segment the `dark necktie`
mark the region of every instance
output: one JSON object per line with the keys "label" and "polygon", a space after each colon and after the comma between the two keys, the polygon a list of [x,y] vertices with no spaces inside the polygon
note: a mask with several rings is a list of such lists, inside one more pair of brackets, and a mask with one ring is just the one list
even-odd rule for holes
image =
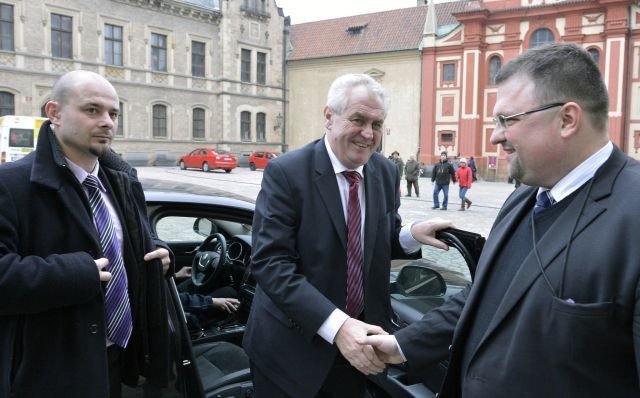
{"label": "dark necktie", "polygon": [[551,195],[550,190],[546,190],[539,193],[536,198],[536,203],[534,209],[534,214],[537,214],[547,209],[553,205],[555,201]]}
{"label": "dark necktie", "polygon": [[128,282],[121,251],[110,214],[101,194],[97,178],[92,175],[88,175],[83,182],[88,191],[89,200],[104,255],[110,262],[106,269],[112,274],[111,280],[107,283],[105,295],[105,304],[107,324],[107,336],[109,340],[125,349],[132,330],[132,317],[127,288]]}
{"label": "dark necktie", "polygon": [[360,173],[353,171],[342,171],[349,183],[349,194],[347,214],[347,290],[346,313],[351,317],[356,318],[362,313],[364,305],[363,276],[363,257],[361,241],[361,209],[359,199],[359,193]]}

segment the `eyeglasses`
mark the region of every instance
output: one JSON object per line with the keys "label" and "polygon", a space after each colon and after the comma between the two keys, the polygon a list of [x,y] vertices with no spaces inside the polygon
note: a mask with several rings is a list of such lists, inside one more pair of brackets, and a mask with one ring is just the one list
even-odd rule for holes
{"label": "eyeglasses", "polygon": [[517,117],[534,113],[549,109],[551,108],[565,105],[566,103],[557,102],[557,103],[548,104],[525,112],[522,112],[508,116],[498,115],[493,117],[493,121],[497,127],[501,127],[503,129],[509,128],[508,121]]}

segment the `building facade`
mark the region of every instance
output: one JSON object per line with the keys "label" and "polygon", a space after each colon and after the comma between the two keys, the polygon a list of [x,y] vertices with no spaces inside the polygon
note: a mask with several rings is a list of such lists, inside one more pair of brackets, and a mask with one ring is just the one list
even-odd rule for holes
{"label": "building facade", "polygon": [[44,104],[50,99],[52,85],[61,74],[74,69],[84,69],[97,72],[110,80],[120,95],[121,113],[114,148],[133,164],[174,164],[177,157],[199,146],[217,146],[239,154],[247,154],[258,148],[280,151],[284,144],[282,116],[284,109],[284,42],[285,18],[274,0],[64,0],[53,3],[40,0],[0,0],[0,114],[41,116]]}
{"label": "building facade", "polygon": [[435,7],[430,4],[423,43],[422,80],[422,96],[434,101],[423,101],[420,135],[421,146],[424,150],[420,157],[426,164],[436,162],[442,149],[465,157],[474,156],[481,175],[489,179],[506,179],[508,167],[505,155],[500,148],[489,143],[494,127],[492,119],[497,89],[494,83],[494,77],[502,65],[528,49],[549,42],[572,42],[584,47],[594,58],[599,65],[610,95],[609,132],[612,141],[630,156],[640,159],[640,28],[640,10],[637,4],[626,0],[547,1],[541,0],[471,0],[463,3],[463,8],[451,13],[458,25],[447,27],[437,23]]}

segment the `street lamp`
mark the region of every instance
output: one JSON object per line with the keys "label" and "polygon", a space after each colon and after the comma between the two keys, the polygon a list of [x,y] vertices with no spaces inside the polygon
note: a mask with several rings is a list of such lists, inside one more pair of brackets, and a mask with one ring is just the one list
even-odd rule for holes
{"label": "street lamp", "polygon": [[275,117],[274,130],[276,130],[282,127],[284,116],[283,118],[282,114],[278,113],[277,117],[276,115]]}

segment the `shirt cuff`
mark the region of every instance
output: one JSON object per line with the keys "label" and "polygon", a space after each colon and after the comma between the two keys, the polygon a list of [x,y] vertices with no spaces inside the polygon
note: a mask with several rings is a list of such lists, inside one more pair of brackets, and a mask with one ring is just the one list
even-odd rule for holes
{"label": "shirt cuff", "polygon": [[416,240],[413,236],[411,232],[411,228],[417,221],[409,225],[405,225],[401,230],[399,236],[399,241],[401,246],[405,253],[409,254],[414,253],[421,249],[422,243]]}
{"label": "shirt cuff", "polygon": [[333,345],[336,336],[339,330],[349,317],[346,313],[336,308],[324,322],[320,327],[317,333],[321,337],[329,343]]}
{"label": "shirt cuff", "polygon": [[394,339],[399,353],[402,358],[403,362],[406,362],[407,360],[407,359],[402,350],[397,340],[394,335]]}

